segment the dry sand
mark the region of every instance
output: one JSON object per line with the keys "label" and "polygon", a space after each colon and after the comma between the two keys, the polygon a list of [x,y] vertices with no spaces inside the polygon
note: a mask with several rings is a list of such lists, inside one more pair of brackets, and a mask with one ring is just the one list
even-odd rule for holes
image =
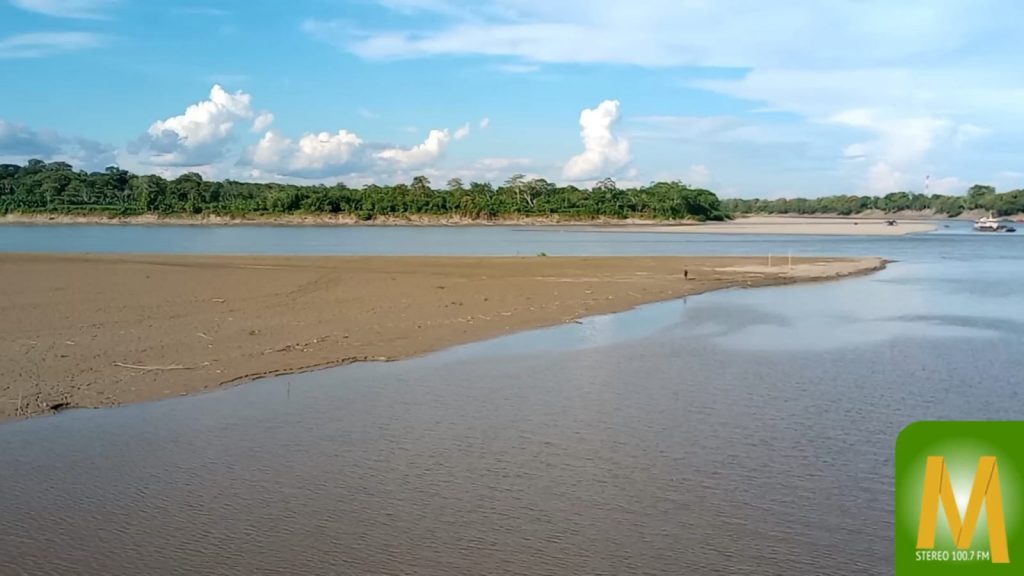
{"label": "dry sand", "polygon": [[602,227],[601,230],[616,230],[623,231],[722,234],[768,234],[791,235],[840,235],[863,236],[896,236],[933,231],[937,228],[934,224],[920,221],[898,221],[896,226],[888,226],[884,219],[867,218],[767,217],[756,216],[736,219],[728,222],[715,222],[696,225],[632,225],[617,227]]}
{"label": "dry sand", "polygon": [[58,255],[0,254],[0,420],[42,414],[68,407],[98,407],[184,395],[259,376],[364,360],[401,358],[519,330],[566,322],[588,315],[624,310],[640,304],[732,286],[758,286],[865,273],[885,266],[881,259],[795,259],[792,270],[781,261],[769,269],[765,258],[649,257],[538,257],[516,258],[436,257],[285,257]]}

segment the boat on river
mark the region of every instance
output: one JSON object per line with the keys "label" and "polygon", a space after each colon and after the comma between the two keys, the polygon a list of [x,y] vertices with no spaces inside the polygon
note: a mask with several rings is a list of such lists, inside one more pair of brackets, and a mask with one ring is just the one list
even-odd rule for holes
{"label": "boat on river", "polygon": [[983,217],[979,219],[974,223],[973,228],[975,231],[982,232],[1015,232],[1016,228],[1006,221],[999,218],[995,218],[990,215],[989,217]]}

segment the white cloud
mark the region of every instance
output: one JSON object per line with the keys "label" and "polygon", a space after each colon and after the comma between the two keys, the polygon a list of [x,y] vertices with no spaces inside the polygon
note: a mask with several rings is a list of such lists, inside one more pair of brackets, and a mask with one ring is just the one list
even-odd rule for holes
{"label": "white cloud", "polygon": [[448,130],[431,130],[426,140],[422,143],[411,148],[388,148],[376,153],[375,157],[384,161],[396,164],[402,168],[412,168],[424,166],[438,159],[444,152],[452,138]]}
{"label": "white cloud", "polygon": [[408,170],[426,170],[443,155],[451,141],[464,138],[470,133],[468,124],[455,131],[454,137],[449,130],[432,130],[422,143],[408,148],[367,142],[353,132],[342,130],[335,132],[307,133],[297,140],[288,137],[275,130],[268,131],[257,143],[246,150],[237,164],[251,168],[251,175],[262,177],[287,177],[307,179],[324,179],[344,176],[355,181],[387,180],[401,176]]}
{"label": "white cloud", "polygon": [[[913,0],[897,3],[880,0],[838,0],[826,3],[804,0],[773,4],[750,0],[736,0],[719,2],[656,0],[623,3],[616,0],[565,0],[555,3],[539,0],[497,0],[483,4],[468,0],[402,2],[404,9],[435,12],[438,24],[413,31],[400,28],[367,30],[353,29],[352,23],[309,21],[306,31],[366,58],[405,58],[441,55],[488,55],[520,59],[510,64],[565,63],[619,63],[653,67],[672,66],[764,67],[799,61],[821,66],[915,58],[952,50],[980,37],[974,28],[995,29],[985,9],[966,2],[937,4],[927,0]],[[385,2],[394,8],[395,0]]]}
{"label": "white cloud", "polygon": [[98,47],[104,43],[105,39],[102,35],[86,32],[49,32],[45,33],[28,33],[15,35],[0,39],[0,59],[37,58],[67,52]]}
{"label": "white cloud", "polygon": [[275,131],[268,131],[258,143],[249,149],[243,163],[261,172],[306,178],[344,175],[364,166],[364,142],[356,135],[343,129],[334,134],[323,132],[317,134],[307,133],[296,142]]}
{"label": "white cloud", "polygon": [[874,136],[872,140],[853,143],[843,149],[843,158],[849,161],[868,161],[870,165],[864,177],[866,191],[883,194],[899,190],[922,189],[922,182],[916,178],[923,178],[927,171],[926,160],[933,149],[960,138],[972,138],[981,132],[972,125],[956,126],[948,118],[931,117],[886,118],[871,110],[861,109],[850,109],[830,117],[827,122],[869,132]]}
{"label": "white cloud", "polygon": [[594,109],[584,109],[580,114],[581,137],[584,147],[584,151],[570,159],[563,168],[563,176],[570,180],[583,180],[613,175],[628,164],[631,159],[629,141],[613,133],[613,129],[619,118],[619,100],[605,100]]}
{"label": "white cloud", "polygon": [[481,130],[484,130],[488,128],[490,124],[490,119],[489,117],[485,117],[480,120],[478,125]]}
{"label": "white cloud", "polygon": [[49,16],[65,18],[96,19],[105,17],[107,10],[118,4],[120,0],[11,0],[12,4],[25,10],[39,13]]}
{"label": "white cloud", "polygon": [[254,132],[263,132],[274,122],[275,118],[274,114],[267,112],[263,112],[257,116],[253,122],[251,130]]}
{"label": "white cloud", "polygon": [[638,140],[665,140],[688,141],[706,145],[710,143],[785,143],[804,142],[810,138],[804,129],[796,130],[792,125],[753,120],[736,116],[641,116],[628,119],[627,135]]}
{"label": "white cloud", "polygon": [[0,157],[20,162],[33,158],[49,161],[65,161],[80,169],[93,170],[103,168],[115,163],[115,151],[113,146],[81,137],[68,137],[51,130],[35,130],[24,124],[9,122],[0,118]]}
{"label": "white cloud", "polygon": [[137,150],[146,156],[144,162],[167,166],[198,166],[216,163],[226,157],[228,145],[232,142],[237,124],[241,122],[255,119],[252,127],[261,126],[266,127],[273,120],[273,115],[266,112],[258,114],[253,110],[250,95],[241,91],[229,93],[219,85],[213,85],[208,99],[189,106],[183,114],[154,122],[140,139]]}
{"label": "white cloud", "polygon": [[948,137],[951,133],[952,124],[948,119],[931,117],[911,118],[881,118],[871,110],[857,109],[844,111],[830,118],[830,122],[870,131],[877,135],[877,139],[871,142],[858,143],[846,149],[847,155],[852,151],[861,156],[875,155],[892,164],[903,165],[921,160],[934,145],[936,140]]}

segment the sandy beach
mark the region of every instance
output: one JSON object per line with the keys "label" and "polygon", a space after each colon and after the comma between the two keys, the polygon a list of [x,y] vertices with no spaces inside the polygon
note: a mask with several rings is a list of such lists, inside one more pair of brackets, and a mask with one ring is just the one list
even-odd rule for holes
{"label": "sandy beach", "polygon": [[445,257],[283,257],[0,254],[0,372],[0,420],[43,414],[66,408],[110,406],[190,394],[260,376],[360,361],[403,358],[519,330],[567,322],[588,315],[620,311],[642,304],[726,287],[771,285],[865,273],[885,266],[881,259],[794,258],[792,268],[779,262],[769,269],[765,258],[733,257],[549,257],[497,258]]}
{"label": "sandy beach", "polygon": [[712,222],[695,225],[660,225],[656,224],[628,225],[619,227],[597,228],[603,230],[647,232],[721,234],[823,235],[876,236],[896,236],[933,231],[938,227],[930,222],[898,220],[896,226],[888,226],[885,219],[871,218],[807,217],[790,217],[786,216],[772,217],[756,216],[741,218],[727,222]]}

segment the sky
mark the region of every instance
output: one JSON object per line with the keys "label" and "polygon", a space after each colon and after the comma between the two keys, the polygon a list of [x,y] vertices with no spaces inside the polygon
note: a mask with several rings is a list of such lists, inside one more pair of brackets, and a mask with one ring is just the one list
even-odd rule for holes
{"label": "sky", "polygon": [[65,161],[89,171],[116,165],[134,172],[173,176],[192,171],[214,179],[350,184],[407,182],[421,174],[440,187],[450,178],[499,183],[516,173],[582,186],[610,176],[622,186],[672,179],[711,189],[726,197],[781,197],[887,193],[898,190],[960,193],[976,182],[1004,189],[1024,187],[1024,37],[1019,32],[1024,4],[1015,0],[789,0],[780,3],[757,0],[251,0],[0,0],[0,162]]}

